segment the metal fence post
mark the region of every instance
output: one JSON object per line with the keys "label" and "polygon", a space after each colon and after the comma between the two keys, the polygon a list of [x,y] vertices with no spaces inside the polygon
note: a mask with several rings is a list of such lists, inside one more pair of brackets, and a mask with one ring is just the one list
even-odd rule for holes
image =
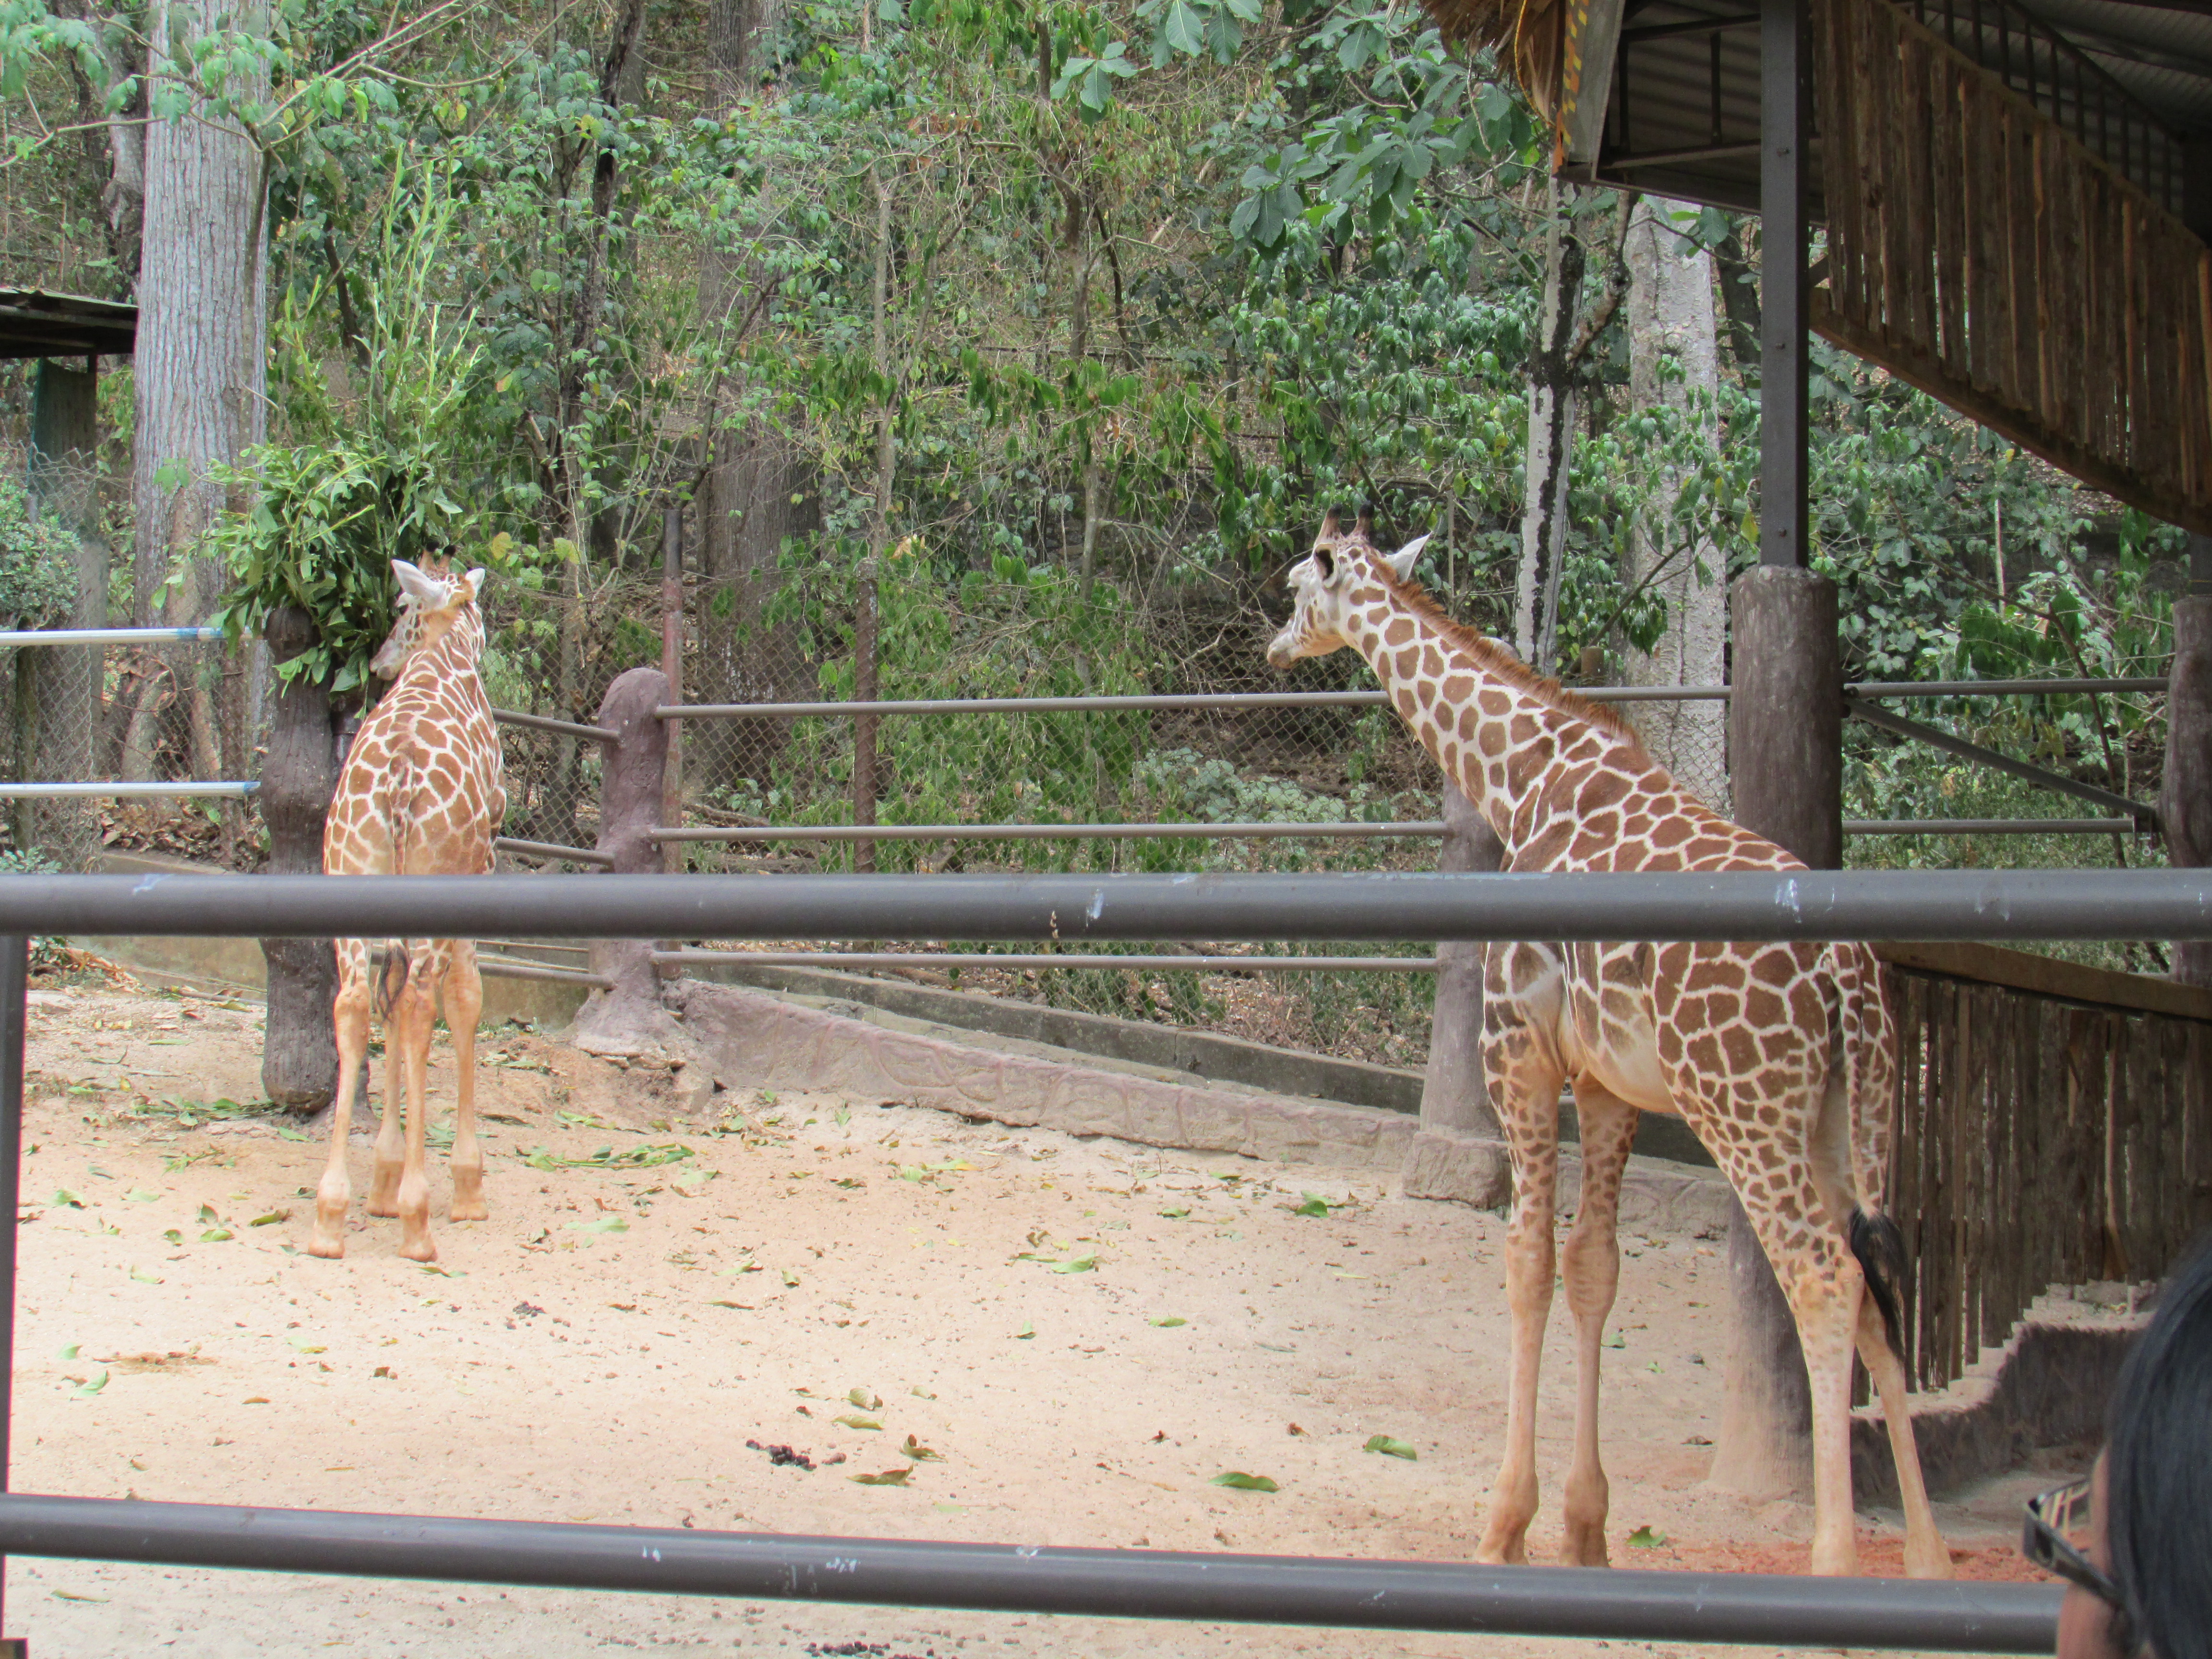
{"label": "metal fence post", "polygon": [[[855,678],[853,696],[860,702],[872,702],[878,698],[878,563],[872,555],[860,567],[854,627]],[[854,715],[853,821],[856,826],[871,826],[876,823],[878,716],[871,713]],[[873,843],[861,839],[854,845],[853,857],[854,871],[872,871],[875,863]]]}
{"label": "metal fence post", "polygon": [[[0,935],[0,1492],[9,1488],[15,1311],[16,1297],[18,1212],[27,1006],[28,939],[21,934]],[[28,1644],[21,1639],[0,1638],[0,1659],[25,1659]],[[5,1558],[0,1556],[0,1632],[5,1629]]]}
{"label": "metal fence post", "polygon": [[[662,603],[663,650],[662,665],[668,704],[682,703],[682,659],[684,639],[684,590],[682,558],[683,512],[680,501],[667,506],[664,514]],[[682,722],[672,717],[661,722],[666,734],[666,753],[659,823],[673,828],[682,823]],[[662,868],[670,874],[683,870],[686,854],[681,843],[671,842],[662,847]]]}

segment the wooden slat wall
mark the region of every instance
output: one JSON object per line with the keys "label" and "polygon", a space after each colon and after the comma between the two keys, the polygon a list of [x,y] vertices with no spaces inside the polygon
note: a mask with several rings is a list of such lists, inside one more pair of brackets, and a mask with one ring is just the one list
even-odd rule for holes
{"label": "wooden slat wall", "polygon": [[1915,1268],[1906,1300],[1909,1372],[1917,1389],[1939,1389],[1957,1379],[1986,1346],[2002,1344],[2036,1297],[2052,1285],[2160,1275],[2212,1218],[2212,1020],[2098,1005],[1890,963],[1886,968],[1899,1026],[1898,1109],[1893,1141],[1890,1209],[1905,1231]]}
{"label": "wooden slat wall", "polygon": [[1813,325],[1828,339],[1883,366],[2087,482],[2166,520],[2212,534],[2212,253],[2172,216],[2019,96],[1887,0],[1816,0],[1817,82],[1828,228],[1828,284],[1814,291]]}

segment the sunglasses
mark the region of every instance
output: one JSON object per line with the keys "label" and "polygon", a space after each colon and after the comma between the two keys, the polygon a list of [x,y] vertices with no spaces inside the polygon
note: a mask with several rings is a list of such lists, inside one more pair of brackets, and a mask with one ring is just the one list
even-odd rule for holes
{"label": "sunglasses", "polygon": [[[2124,1630],[2127,1614],[2122,1594],[2113,1582],[2068,1540],[2066,1534],[2087,1528],[2090,1518],[2093,1480],[2086,1477],[2034,1496],[2027,1501],[2021,1553],[2030,1563],[2090,1593],[2109,1607]],[[2130,1644],[2124,1640],[2118,1644],[2123,1651],[2129,1650]]]}

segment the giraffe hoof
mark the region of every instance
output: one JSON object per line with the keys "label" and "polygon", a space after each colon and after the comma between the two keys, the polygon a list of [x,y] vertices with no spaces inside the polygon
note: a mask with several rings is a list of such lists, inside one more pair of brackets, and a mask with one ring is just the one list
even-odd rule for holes
{"label": "giraffe hoof", "polygon": [[426,1232],[421,1238],[403,1240],[398,1254],[404,1258],[413,1261],[425,1263],[434,1261],[437,1258],[437,1251],[434,1242]]}
{"label": "giraffe hoof", "polygon": [[449,1214],[453,1221],[478,1221],[489,1219],[489,1209],[483,1194],[483,1173],[478,1170],[458,1169],[453,1171],[453,1187]]}
{"label": "giraffe hoof", "polygon": [[1607,1569],[1610,1563],[1602,1527],[1601,1523],[1590,1526],[1571,1525],[1567,1528],[1561,1558],[1564,1565]]}
{"label": "giraffe hoof", "polygon": [[1905,1562],[1907,1576],[1914,1579],[1949,1580],[1954,1577],[1954,1567],[1948,1547],[1939,1539],[1928,1545],[1921,1545],[1909,1540],[1905,1553]]}
{"label": "giraffe hoof", "polygon": [[341,1237],[326,1237],[319,1227],[311,1237],[309,1253],[313,1256],[325,1259],[342,1259],[344,1254],[344,1243]]}

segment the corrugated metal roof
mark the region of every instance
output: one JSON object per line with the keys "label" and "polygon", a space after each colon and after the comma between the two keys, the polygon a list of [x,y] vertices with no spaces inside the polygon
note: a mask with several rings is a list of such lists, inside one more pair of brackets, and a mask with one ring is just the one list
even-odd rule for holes
{"label": "corrugated metal roof", "polygon": [[133,305],[34,289],[0,289],[0,359],[126,355],[133,350],[137,308]]}

